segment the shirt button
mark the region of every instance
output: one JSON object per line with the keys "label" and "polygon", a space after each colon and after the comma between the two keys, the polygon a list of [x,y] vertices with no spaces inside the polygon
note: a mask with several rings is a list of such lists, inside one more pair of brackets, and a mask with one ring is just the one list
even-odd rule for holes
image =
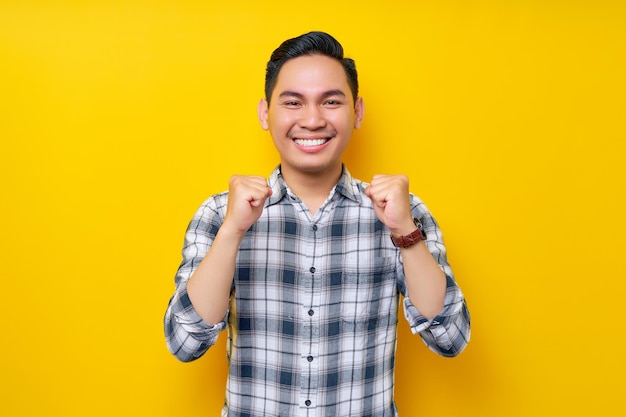
{"label": "shirt button", "polygon": [[307,359],[308,362],[312,362],[314,358],[312,357],[314,356],[308,356]]}
{"label": "shirt button", "polygon": [[305,403],[305,404],[307,407],[311,405],[311,401],[310,400],[306,400]]}
{"label": "shirt button", "polygon": [[308,311],[308,315],[310,316],[313,316],[314,315],[314,311],[315,310],[311,309]]}
{"label": "shirt button", "polygon": [[315,273],[316,270],[315,267],[311,267],[310,270],[311,273]]}

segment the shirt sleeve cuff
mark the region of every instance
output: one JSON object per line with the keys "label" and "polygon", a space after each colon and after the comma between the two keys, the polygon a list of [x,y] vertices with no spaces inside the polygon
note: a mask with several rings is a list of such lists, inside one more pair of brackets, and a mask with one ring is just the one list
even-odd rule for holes
{"label": "shirt sleeve cuff", "polygon": [[404,309],[405,317],[409,324],[411,330],[413,334],[417,334],[425,331],[434,326],[440,325],[443,320],[439,315],[432,319],[428,319],[420,313],[418,309],[412,304],[408,296],[404,298]]}
{"label": "shirt sleeve cuff", "polygon": [[214,342],[218,335],[226,326],[226,320],[228,312],[221,322],[214,324],[208,323],[201,318],[190,301],[186,288],[178,293],[177,307],[173,312],[174,319],[185,331],[196,339],[200,341]]}

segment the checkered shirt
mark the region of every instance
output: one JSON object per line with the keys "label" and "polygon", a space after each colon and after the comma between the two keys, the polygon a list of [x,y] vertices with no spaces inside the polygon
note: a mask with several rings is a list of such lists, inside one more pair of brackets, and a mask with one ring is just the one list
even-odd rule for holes
{"label": "checkered shirt", "polygon": [[363,193],[367,184],[352,178],[345,167],[339,182],[314,217],[291,191],[283,180],[278,166],[268,179],[273,193],[267,200],[262,214],[243,239],[238,253],[228,313],[222,322],[214,324],[204,322],[195,311],[186,291],[187,281],[210,248],[225,216],[228,193],[215,194],[202,204],[190,223],[185,236],[182,261],[175,278],[176,288],[165,314],[165,334],[169,350],[181,361],[195,360],[216,342],[219,333],[227,327],[229,372],[222,417],[358,416],[385,417],[398,416],[394,400],[394,373],[398,310],[402,293],[405,317],[413,333],[418,334],[430,349],[443,356],[456,356],[464,349],[470,339],[470,320],[464,297],[453,277],[440,229],[423,202],[411,194],[411,208],[414,216],[420,219],[427,235],[425,243],[447,277],[447,287],[444,309],[432,320],[423,317],[408,297],[400,251],[392,245],[387,228],[376,218],[370,199]]}

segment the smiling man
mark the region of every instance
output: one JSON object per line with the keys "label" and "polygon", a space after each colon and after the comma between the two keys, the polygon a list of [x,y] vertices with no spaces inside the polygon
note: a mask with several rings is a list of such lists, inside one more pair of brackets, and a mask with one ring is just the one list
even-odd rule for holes
{"label": "smiling man", "polygon": [[375,175],[368,184],[351,177],[341,158],[354,130],[359,127],[364,115],[364,100],[358,96],[358,80],[354,61],[343,56],[343,47],[331,36],[322,32],[311,32],[283,42],[272,54],[266,70],[265,97],[258,105],[259,124],[269,132],[280,155],[280,163],[269,177],[232,175],[228,191],[211,196],[197,211],[185,235],[183,259],[176,276],[176,289],[165,314],[165,333],[169,350],[183,362],[196,359],[215,343],[221,330],[228,329],[229,374],[222,416],[239,417],[278,416],[398,416],[393,396],[396,337],[400,296],[404,296],[404,315],[412,330],[436,353],[450,357],[458,355],[469,342],[470,320],[464,297],[454,280],[439,227],[422,201],[409,192],[409,181],[405,175]]}

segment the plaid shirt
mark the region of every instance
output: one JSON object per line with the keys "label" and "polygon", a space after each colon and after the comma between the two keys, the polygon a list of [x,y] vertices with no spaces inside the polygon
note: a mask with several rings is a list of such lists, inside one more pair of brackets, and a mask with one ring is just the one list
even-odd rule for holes
{"label": "plaid shirt", "polygon": [[221,324],[205,323],[193,308],[186,291],[186,283],[210,247],[224,218],[228,193],[217,194],[204,202],[192,220],[186,233],[182,261],[175,279],[176,287],[165,316],[165,331],[168,348],[181,361],[190,361],[199,357],[216,342],[219,332],[228,327],[229,375],[222,417],[292,416],[397,416],[393,393],[396,338],[400,294],[404,295],[404,313],[413,333],[419,334],[429,348],[444,356],[456,356],[466,347],[470,334],[470,321],[464,298],[453,277],[439,227],[423,203],[411,194],[412,214],[422,221],[427,236],[426,245],[448,278],[444,309],[432,321],[423,317],[408,298],[400,251],[391,244],[388,229],[377,219],[370,200],[364,193],[366,184],[352,178],[345,168],[341,179],[314,217],[285,184],[277,167],[268,181],[274,193],[266,200],[263,214],[247,233],[239,248],[229,310]]}

